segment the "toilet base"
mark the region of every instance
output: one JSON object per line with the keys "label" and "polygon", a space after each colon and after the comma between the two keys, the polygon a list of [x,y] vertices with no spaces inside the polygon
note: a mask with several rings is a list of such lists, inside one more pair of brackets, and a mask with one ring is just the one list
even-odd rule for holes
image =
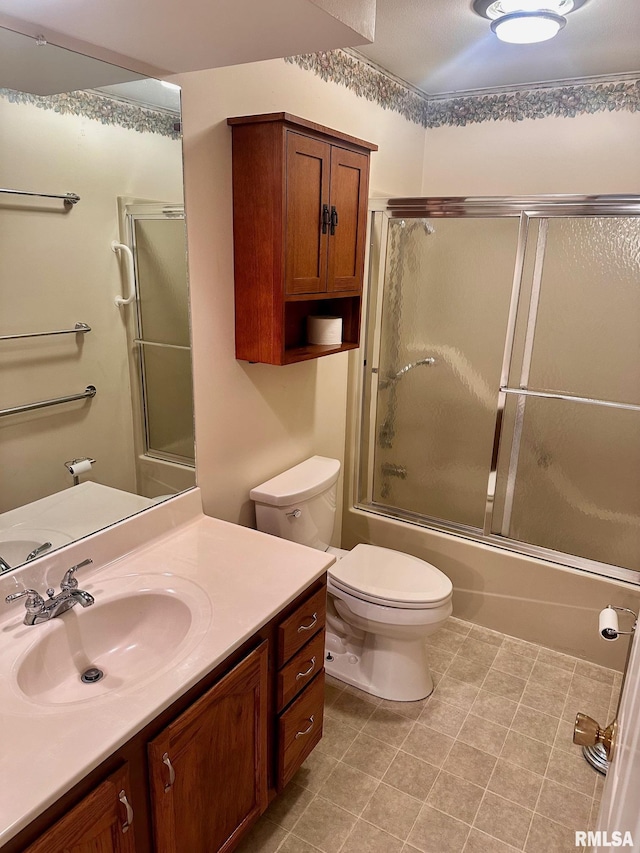
{"label": "toilet base", "polygon": [[423,640],[402,643],[368,634],[362,643],[338,637],[327,630],[324,665],[327,674],[365,692],[383,699],[394,701],[420,701],[432,693],[434,686],[426,658],[426,648]]}

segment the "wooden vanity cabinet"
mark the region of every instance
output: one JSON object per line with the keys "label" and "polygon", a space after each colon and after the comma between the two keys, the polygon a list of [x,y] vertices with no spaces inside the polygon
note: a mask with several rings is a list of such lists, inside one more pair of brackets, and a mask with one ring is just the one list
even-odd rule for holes
{"label": "wooden vanity cabinet", "polygon": [[[31,824],[0,849],[0,853],[188,853],[231,853],[276,794],[292,777],[321,737],[324,694],[324,632],[326,601],[326,579],[314,583],[208,675],[162,713]],[[133,809],[133,822],[128,827],[131,817],[126,805]]]}
{"label": "wooden vanity cabinet", "polygon": [[[232,127],[234,251],[237,359],[283,365],[358,347],[366,233],[370,152],[378,146],[286,113],[273,114],[228,118],[228,124]],[[343,322],[343,342],[335,346],[309,345],[306,338],[306,320],[309,315],[339,316]]]}

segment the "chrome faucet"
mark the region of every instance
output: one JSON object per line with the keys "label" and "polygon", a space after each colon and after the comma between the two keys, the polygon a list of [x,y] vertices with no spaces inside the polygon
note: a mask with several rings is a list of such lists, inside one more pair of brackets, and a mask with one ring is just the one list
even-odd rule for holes
{"label": "chrome faucet", "polygon": [[4,572],[8,571],[12,568],[8,562],[0,555],[0,574]]}
{"label": "chrome faucet", "polygon": [[79,603],[84,608],[94,604],[94,599],[91,594],[78,588],[78,583],[74,573],[80,568],[92,563],[92,559],[86,559],[66,571],[60,585],[61,590],[56,596],[54,588],[47,589],[47,601],[34,589],[28,589],[8,595],[5,600],[7,604],[26,596],[24,625],[34,625],[55,618]]}

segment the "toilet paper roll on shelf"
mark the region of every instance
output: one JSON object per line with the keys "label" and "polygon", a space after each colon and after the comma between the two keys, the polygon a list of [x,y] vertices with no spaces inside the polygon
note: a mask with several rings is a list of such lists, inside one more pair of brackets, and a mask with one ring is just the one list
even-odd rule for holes
{"label": "toilet paper roll on shelf", "polygon": [[307,339],[309,344],[320,345],[340,345],[342,342],[342,328],[343,322],[341,317],[330,316],[310,315],[307,319]]}

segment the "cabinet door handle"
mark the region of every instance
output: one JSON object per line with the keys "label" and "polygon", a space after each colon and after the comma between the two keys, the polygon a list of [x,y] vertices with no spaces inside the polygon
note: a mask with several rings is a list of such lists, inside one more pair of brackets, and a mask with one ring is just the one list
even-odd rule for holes
{"label": "cabinet door handle", "polygon": [[310,724],[307,729],[302,731],[298,731],[295,736],[295,739],[307,735],[312,729],[314,725],[314,714],[309,717]]}
{"label": "cabinet door handle", "polygon": [[311,665],[307,670],[303,672],[299,672],[296,676],[296,681],[307,676],[312,673],[315,668],[316,662],[316,656],[311,657]]}
{"label": "cabinet door handle", "polygon": [[125,806],[126,812],[126,820],[121,825],[121,830],[123,834],[128,831],[133,822],[134,814],[132,807],[127,798],[125,790],[124,789],[119,792],[119,801]]}
{"label": "cabinet door handle", "polygon": [[328,205],[324,204],[322,207],[322,234],[326,234],[330,223],[330,213]]}
{"label": "cabinet door handle", "polygon": [[338,224],[338,214],[337,210],[335,206],[331,206],[330,225],[330,234],[334,236],[336,227]]}
{"label": "cabinet door handle", "polygon": [[175,781],[175,771],[170,760],[168,753],[165,752],[162,757],[162,761],[167,767],[169,771],[169,781],[164,787],[165,792],[171,789]]}
{"label": "cabinet door handle", "polygon": [[311,616],[312,620],[309,625],[300,625],[298,628],[298,633],[305,631],[311,630],[316,625],[318,620],[317,615],[317,611]]}

